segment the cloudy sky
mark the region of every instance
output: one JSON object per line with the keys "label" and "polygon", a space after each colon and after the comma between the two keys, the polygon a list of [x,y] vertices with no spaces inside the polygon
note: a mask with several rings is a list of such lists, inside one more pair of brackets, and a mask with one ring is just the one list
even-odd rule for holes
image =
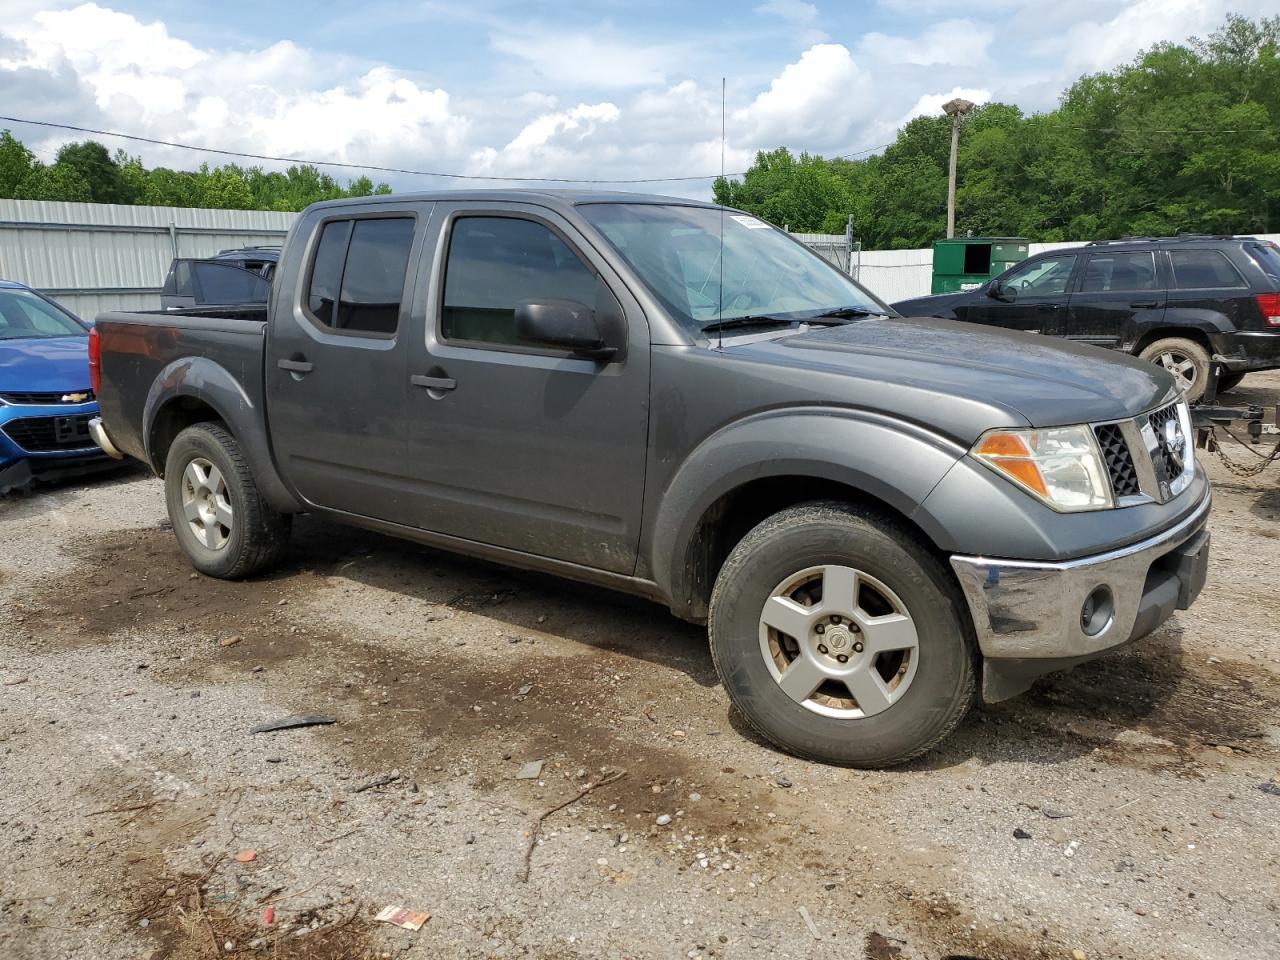
{"label": "cloudy sky", "polygon": [[[1156,42],[1211,32],[1231,10],[1254,16],[1273,11],[1275,0],[991,0],[966,5],[949,0],[823,0],[512,2],[497,0],[220,3],[127,2],[67,3],[6,0],[0,23],[0,114],[73,124],[222,149],[500,177],[632,178],[711,175],[720,169],[720,84],[727,77],[727,170],[744,171],[756,150],[782,145],[830,156],[851,154],[885,145],[903,122],[959,93],[979,101],[998,99],[1031,111],[1052,107],[1061,89],[1081,74],[1114,66]],[[146,164],[193,168],[211,155],[100,139],[142,155]],[[74,136],[1,121],[45,158]],[[437,177],[381,176],[399,189],[449,186]],[[695,196],[708,193],[710,180],[654,187]],[[957,20],[955,10],[982,9]]]}

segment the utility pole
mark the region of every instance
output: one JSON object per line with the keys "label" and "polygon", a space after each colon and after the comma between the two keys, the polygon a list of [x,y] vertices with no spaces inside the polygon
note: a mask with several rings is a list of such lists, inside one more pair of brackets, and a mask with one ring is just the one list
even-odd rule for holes
{"label": "utility pole", "polygon": [[976,106],[973,102],[960,98],[956,98],[945,103],[942,107],[943,112],[952,118],[951,145],[949,171],[947,211],[947,239],[953,238],[955,233],[955,203],[957,172],[957,157],[959,137],[959,125],[961,116],[970,111]]}

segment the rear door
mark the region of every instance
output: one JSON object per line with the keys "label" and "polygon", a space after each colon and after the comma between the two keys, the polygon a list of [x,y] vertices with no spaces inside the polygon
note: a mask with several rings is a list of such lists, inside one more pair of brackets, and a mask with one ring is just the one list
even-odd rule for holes
{"label": "rear door", "polygon": [[400,522],[408,515],[407,477],[404,410],[408,390],[407,353],[410,311],[421,244],[431,213],[431,203],[408,203],[334,207],[316,211],[313,224],[300,224],[290,242],[306,246],[301,257],[292,258],[276,286],[266,359],[269,422],[274,451],[283,475],[309,504],[375,518]]}
{"label": "rear door", "polygon": [[970,305],[964,319],[974,322],[1017,330],[1050,334],[1058,334],[1066,313],[1069,283],[1078,258],[1075,254],[1062,254],[1033,259],[1020,265],[1001,277],[1001,286],[1005,292],[1005,299],[984,295]]}
{"label": "rear door", "polygon": [[[437,211],[433,279],[428,290],[419,292],[427,322],[427,337],[416,337],[410,353],[409,458],[419,470],[413,525],[473,541],[624,574],[634,570],[640,529],[649,411],[649,330],[640,307],[608,263],[566,218],[549,209],[521,203],[491,203],[484,206],[441,204]],[[603,362],[522,344],[515,337],[514,306],[522,300],[566,299],[620,314],[627,326],[627,349],[619,359]]]}
{"label": "rear door", "polygon": [[1157,268],[1154,250],[1112,251],[1102,247],[1086,255],[1076,288],[1071,294],[1065,322],[1058,333],[1070,340],[1114,348],[1131,339],[1130,328],[1147,329],[1157,326],[1164,317],[1167,296]]}

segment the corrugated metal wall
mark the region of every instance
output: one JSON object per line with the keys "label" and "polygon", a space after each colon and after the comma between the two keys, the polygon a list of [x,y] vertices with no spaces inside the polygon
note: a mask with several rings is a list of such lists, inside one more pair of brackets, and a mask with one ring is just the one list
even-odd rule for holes
{"label": "corrugated metal wall", "polygon": [[89,320],[101,311],[159,309],[159,291],[173,256],[208,256],[232,247],[280,243],[297,214],[289,213],[0,199],[0,278],[19,281],[51,294],[73,311]]}

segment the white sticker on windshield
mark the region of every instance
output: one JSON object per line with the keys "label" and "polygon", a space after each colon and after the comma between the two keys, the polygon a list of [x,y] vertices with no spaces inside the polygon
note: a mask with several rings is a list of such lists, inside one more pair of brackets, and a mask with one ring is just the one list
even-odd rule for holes
{"label": "white sticker on windshield", "polygon": [[748,215],[731,215],[731,219],[734,220],[750,229],[770,229],[770,224]]}

